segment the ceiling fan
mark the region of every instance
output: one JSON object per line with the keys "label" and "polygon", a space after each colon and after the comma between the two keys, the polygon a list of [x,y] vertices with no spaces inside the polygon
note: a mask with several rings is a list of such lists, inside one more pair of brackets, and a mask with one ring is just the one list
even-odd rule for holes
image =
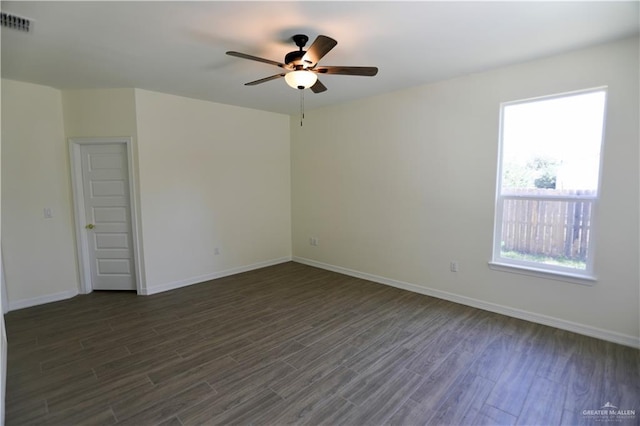
{"label": "ceiling fan", "polygon": [[247,83],[245,85],[252,86],[283,77],[290,87],[298,89],[310,88],[315,93],[320,93],[327,90],[323,83],[318,80],[318,74],[336,74],[358,76],[375,76],[378,71],[378,67],[344,66],[318,66],[318,62],[332,49],[337,45],[337,41],[327,36],[319,35],[309,47],[307,51],[303,50],[309,39],[306,35],[298,34],[291,37],[300,50],[287,53],[282,63],[234,51],[226,51],[227,55],[274,65],[285,70],[284,72]]}

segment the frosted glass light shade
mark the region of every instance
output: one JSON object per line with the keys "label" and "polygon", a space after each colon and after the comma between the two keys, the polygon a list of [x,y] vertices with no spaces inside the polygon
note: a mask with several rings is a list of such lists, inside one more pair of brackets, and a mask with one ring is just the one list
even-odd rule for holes
{"label": "frosted glass light shade", "polygon": [[291,71],[285,75],[285,80],[288,85],[293,88],[298,89],[304,89],[308,88],[312,86],[316,83],[317,79],[317,75],[310,71],[300,70],[295,71]]}

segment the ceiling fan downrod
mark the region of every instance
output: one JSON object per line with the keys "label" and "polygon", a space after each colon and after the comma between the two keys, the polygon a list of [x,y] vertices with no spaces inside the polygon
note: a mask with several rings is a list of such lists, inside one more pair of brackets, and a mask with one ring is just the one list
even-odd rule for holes
{"label": "ceiling fan downrod", "polygon": [[303,49],[306,44],[308,40],[308,36],[301,34],[296,34],[292,38],[296,45],[300,49],[297,51],[292,51],[286,54],[284,60],[285,64],[292,64],[295,70],[300,70],[305,69],[302,59],[306,53]]}

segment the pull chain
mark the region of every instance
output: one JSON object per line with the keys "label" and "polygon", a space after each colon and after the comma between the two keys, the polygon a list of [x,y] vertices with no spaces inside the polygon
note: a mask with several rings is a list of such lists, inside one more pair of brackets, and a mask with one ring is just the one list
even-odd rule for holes
{"label": "pull chain", "polygon": [[303,126],[304,112],[304,89],[299,89],[300,91],[300,124],[301,128]]}

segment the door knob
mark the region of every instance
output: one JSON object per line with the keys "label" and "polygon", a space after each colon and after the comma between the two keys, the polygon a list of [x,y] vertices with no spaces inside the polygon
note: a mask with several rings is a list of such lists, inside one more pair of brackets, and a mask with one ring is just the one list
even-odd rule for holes
{"label": "door knob", "polygon": [[95,228],[95,225],[93,224],[87,224],[85,227],[85,228],[90,230]]}

